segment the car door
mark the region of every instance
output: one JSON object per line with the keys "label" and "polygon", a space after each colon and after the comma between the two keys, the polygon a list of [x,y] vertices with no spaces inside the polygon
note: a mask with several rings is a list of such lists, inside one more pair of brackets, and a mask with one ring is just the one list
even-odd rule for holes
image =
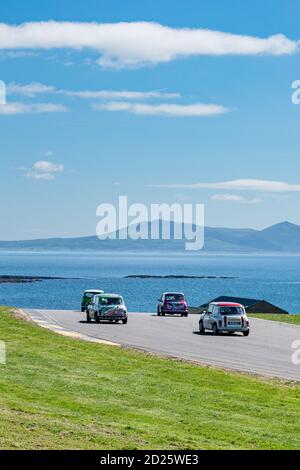
{"label": "car door", "polygon": [[162,311],[162,307],[164,302],[164,295],[162,295],[159,300],[158,307],[160,311]]}
{"label": "car door", "polygon": [[94,319],[95,317],[95,313],[97,310],[99,298],[96,296],[94,296],[89,306],[89,310],[91,318]]}
{"label": "car door", "polygon": [[210,327],[212,330],[213,324],[213,323],[218,322],[218,317],[217,319],[219,312],[219,307],[217,306],[213,306],[212,313],[210,317]]}
{"label": "car door", "polygon": [[94,318],[96,318],[96,315],[100,314],[99,313],[99,298],[97,295],[94,300]]}
{"label": "car door", "polygon": [[209,306],[209,307],[203,318],[203,325],[205,329],[210,329],[211,327],[211,320],[212,310],[212,306]]}

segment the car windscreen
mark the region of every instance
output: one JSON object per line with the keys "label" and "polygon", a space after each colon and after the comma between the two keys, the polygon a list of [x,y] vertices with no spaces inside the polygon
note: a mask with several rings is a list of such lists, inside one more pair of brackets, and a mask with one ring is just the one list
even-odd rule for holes
{"label": "car windscreen", "polygon": [[122,299],[119,297],[114,297],[110,298],[106,297],[102,297],[101,299],[100,297],[100,304],[103,305],[122,305]]}
{"label": "car windscreen", "polygon": [[89,299],[93,297],[95,294],[93,293],[84,293],[84,297],[85,299]]}
{"label": "car windscreen", "polygon": [[184,300],[184,296],[181,294],[169,294],[165,295],[165,300],[170,302],[173,301],[177,302],[182,301]]}
{"label": "car windscreen", "polygon": [[225,307],[220,307],[220,311],[221,315],[240,315],[244,314],[244,311],[242,307],[239,307],[227,306]]}

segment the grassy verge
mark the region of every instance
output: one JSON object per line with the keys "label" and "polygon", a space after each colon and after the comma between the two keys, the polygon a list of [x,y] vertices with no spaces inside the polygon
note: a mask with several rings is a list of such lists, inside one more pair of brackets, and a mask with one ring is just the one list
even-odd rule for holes
{"label": "grassy verge", "polygon": [[155,449],[200,448],[243,449],[300,448],[300,386],[293,384],[285,384],[207,368],[181,362],[163,359],[130,350],[69,339],[17,319],[3,307],[0,311],[0,339],[5,341],[7,350],[7,365],[0,365],[0,449],[63,449],[67,448],[88,449]]}
{"label": "grassy verge", "polygon": [[292,324],[296,325],[300,325],[300,315],[296,315],[276,314],[248,314],[249,317],[275,321],[283,322]]}

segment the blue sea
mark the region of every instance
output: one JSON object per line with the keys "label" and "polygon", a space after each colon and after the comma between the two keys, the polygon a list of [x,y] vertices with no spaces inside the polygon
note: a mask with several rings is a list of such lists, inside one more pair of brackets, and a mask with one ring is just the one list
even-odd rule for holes
{"label": "blue sea", "polygon": [[[67,278],[60,280],[49,280],[28,284],[0,284],[0,304],[28,308],[79,309],[82,293],[86,289],[95,288],[123,295],[129,311],[155,311],[157,299],[163,291],[184,291],[190,306],[197,306],[220,295],[229,295],[264,299],[287,310],[291,313],[300,313],[300,257],[294,256],[203,255],[172,255],[168,254],[150,255],[107,254],[103,255],[88,253],[34,253],[0,252],[0,275],[8,275],[57,276]],[[125,279],[124,277],[132,274],[218,276],[232,276],[236,279]]]}

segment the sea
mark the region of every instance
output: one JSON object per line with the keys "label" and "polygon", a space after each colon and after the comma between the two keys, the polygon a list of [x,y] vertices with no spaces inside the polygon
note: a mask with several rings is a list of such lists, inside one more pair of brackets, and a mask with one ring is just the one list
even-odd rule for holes
{"label": "sea", "polygon": [[[203,254],[173,254],[159,253],[153,254],[96,253],[12,252],[0,251],[0,275],[45,276],[59,277],[63,278],[23,284],[0,284],[0,304],[28,308],[55,309],[79,309],[83,291],[87,289],[101,289],[110,293],[117,293],[122,295],[129,311],[142,312],[154,312],[161,293],[167,291],[177,291],[184,292],[190,306],[198,306],[221,295],[264,299],[294,314],[300,313],[300,256],[270,256]],[[203,276],[216,276],[210,279],[143,279],[125,278],[129,275],[149,275],[164,276],[168,275]],[[231,277],[231,279],[225,279],[221,277]]]}

